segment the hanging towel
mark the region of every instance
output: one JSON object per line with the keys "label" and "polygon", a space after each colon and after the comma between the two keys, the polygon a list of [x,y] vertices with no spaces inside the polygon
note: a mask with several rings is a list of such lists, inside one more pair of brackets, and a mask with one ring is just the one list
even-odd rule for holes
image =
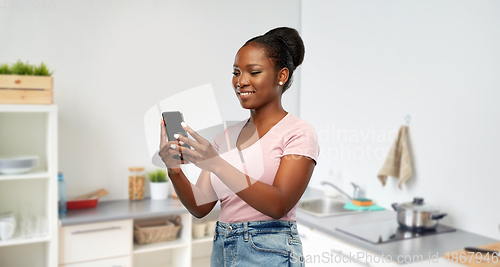
{"label": "hanging towel", "polygon": [[402,125],[399,130],[398,135],[390,151],[384,164],[378,174],[378,178],[382,183],[384,187],[387,180],[387,176],[392,176],[399,179],[399,188],[402,189],[402,184],[408,180],[412,176],[412,172],[411,159],[408,147],[408,141],[407,136],[408,130],[408,126]]}

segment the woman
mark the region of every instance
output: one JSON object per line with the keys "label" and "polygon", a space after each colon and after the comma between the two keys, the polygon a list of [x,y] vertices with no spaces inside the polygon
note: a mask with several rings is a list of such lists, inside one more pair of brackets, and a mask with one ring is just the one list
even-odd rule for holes
{"label": "woman", "polygon": [[[161,130],[160,156],[166,165],[175,190],[181,201],[196,218],[204,217],[212,210],[219,198],[221,202],[221,214],[216,227],[210,266],[303,266],[301,242],[297,232],[295,217],[297,205],[310,180],[319,152],[315,130],[310,124],[290,114],[283,109],[281,102],[282,95],[291,85],[293,72],[303,61],[305,49],[301,38],[296,30],[283,27],[274,29],[263,35],[252,38],[241,47],[235,57],[232,84],[242,107],[250,110],[250,118],[227,128],[215,138],[213,145],[184,124],[184,128],[195,140],[177,135],[177,141],[167,142],[163,119]],[[201,173],[196,185],[191,184],[179,167],[184,163],[192,163],[202,169]],[[183,161],[175,159],[172,156],[182,154]],[[181,147],[183,143],[190,145],[193,149]]]}

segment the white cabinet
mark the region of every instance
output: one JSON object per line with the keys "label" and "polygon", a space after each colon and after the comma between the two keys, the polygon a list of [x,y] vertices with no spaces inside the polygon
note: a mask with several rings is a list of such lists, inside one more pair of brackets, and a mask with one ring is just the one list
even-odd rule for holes
{"label": "white cabinet", "polygon": [[57,266],[58,233],[57,228],[57,174],[58,170],[57,141],[57,105],[0,105],[0,158],[24,155],[38,155],[40,162],[39,166],[33,169],[28,174],[4,175],[0,174],[0,213],[14,212],[18,220],[22,209],[31,219],[31,223],[37,220],[33,218],[45,218],[46,226],[44,234],[36,234],[29,238],[21,238],[18,228],[12,240],[0,240],[0,266]]}
{"label": "white cabinet", "polygon": [[[59,233],[59,242],[60,246],[59,253],[59,265],[83,262],[122,256],[130,256],[132,249],[132,220],[124,220],[122,221],[116,221],[61,227]],[[129,261],[128,265],[132,264]]]}
{"label": "white cabinet", "polygon": [[400,264],[395,257],[382,257],[381,255],[373,253],[317,230],[298,223],[298,230],[302,241],[305,260],[307,267],[313,267],[318,266],[322,267],[331,266],[370,266],[374,267],[399,266],[411,267],[430,266],[459,266],[461,265],[446,260],[440,257],[437,262],[421,261],[408,264],[404,263]]}
{"label": "white cabinet", "polygon": [[[207,236],[197,239],[192,238],[192,227],[193,221],[212,221],[217,220],[220,212],[217,208],[201,220],[195,218],[187,212],[180,214],[182,226],[177,240],[142,245],[133,243],[133,219],[93,223],[62,227],[59,228],[59,267],[72,267],[103,266],[112,267],[124,266],[145,267],[157,266],[168,267],[205,267],[210,265],[210,258],[213,240],[213,236]],[[172,218],[178,215],[153,217],[137,219],[136,221],[145,221]]]}
{"label": "white cabinet", "polygon": [[[208,244],[206,241],[213,238],[206,238],[193,241],[191,237],[192,234],[191,229],[193,217],[188,212],[180,214],[182,225],[178,238],[175,240],[157,243],[139,245],[133,242],[133,219],[85,224],[62,227],[59,228],[59,266],[70,267],[89,267],[99,266],[114,267],[123,266],[146,267],[157,266],[190,267],[192,247],[201,244]],[[157,220],[159,217],[144,218],[140,220]]]}
{"label": "white cabinet", "polygon": [[[379,261],[380,256],[357,247],[324,233],[301,224],[298,224],[298,229],[303,245],[304,258],[307,267],[322,266],[388,266],[390,265],[395,266],[394,264],[390,264]],[[376,263],[377,260],[380,263]]]}

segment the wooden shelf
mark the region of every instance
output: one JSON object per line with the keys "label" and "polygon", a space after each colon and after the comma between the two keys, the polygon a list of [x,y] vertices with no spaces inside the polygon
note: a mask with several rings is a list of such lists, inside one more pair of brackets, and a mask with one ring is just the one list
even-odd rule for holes
{"label": "wooden shelf", "polygon": [[25,238],[21,238],[18,236],[14,236],[14,238],[9,240],[4,241],[0,241],[0,247],[13,246],[27,244],[37,243],[46,242],[50,241],[51,238],[50,235],[46,235],[48,236],[39,237]]}
{"label": "wooden shelf", "polygon": [[182,239],[178,239],[176,240],[170,241],[157,243],[140,245],[138,244],[134,244],[133,254],[134,253],[135,254],[151,252],[155,251],[164,250],[183,247],[187,247],[189,246],[189,242]]}
{"label": "wooden shelf", "polygon": [[47,171],[36,171],[34,172],[23,174],[18,174],[12,175],[0,174],[0,181],[11,180],[15,180],[34,179],[46,179],[51,177]]}

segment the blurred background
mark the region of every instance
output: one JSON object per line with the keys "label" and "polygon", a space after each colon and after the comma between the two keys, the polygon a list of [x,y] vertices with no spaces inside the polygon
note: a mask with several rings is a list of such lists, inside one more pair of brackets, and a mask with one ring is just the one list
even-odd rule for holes
{"label": "blurred background", "polygon": [[[208,83],[212,83],[223,120],[243,120],[250,114],[240,107],[230,82],[234,56],[246,40],[280,26],[295,27],[302,35],[306,48],[305,61],[296,73],[294,84],[284,95],[283,103],[287,111],[311,123],[318,133],[321,152],[310,186],[321,189],[320,181],[328,180],[350,191],[350,182],[356,182],[366,191],[366,195],[387,208],[394,202],[410,201],[415,196],[421,196],[453,215],[443,219],[443,223],[478,234],[499,238],[500,209],[500,109],[498,103],[500,99],[500,2],[491,0],[471,1],[442,0],[438,1],[342,1],[338,0],[216,1],[56,1],[43,7],[30,4],[0,6],[0,63],[13,63],[20,60],[38,64],[43,61],[54,71],[54,102],[59,108],[58,120],[59,170],[65,173],[68,195],[78,195],[104,187],[110,192],[103,200],[126,199],[128,194],[127,167],[137,165],[153,167],[148,155],[143,122],[145,112],[158,102],[178,92]],[[390,178],[384,188],[376,177],[401,125],[408,124],[403,118],[410,115],[409,136],[414,175],[399,191],[396,179]],[[185,105],[197,105],[187,100]]]}

